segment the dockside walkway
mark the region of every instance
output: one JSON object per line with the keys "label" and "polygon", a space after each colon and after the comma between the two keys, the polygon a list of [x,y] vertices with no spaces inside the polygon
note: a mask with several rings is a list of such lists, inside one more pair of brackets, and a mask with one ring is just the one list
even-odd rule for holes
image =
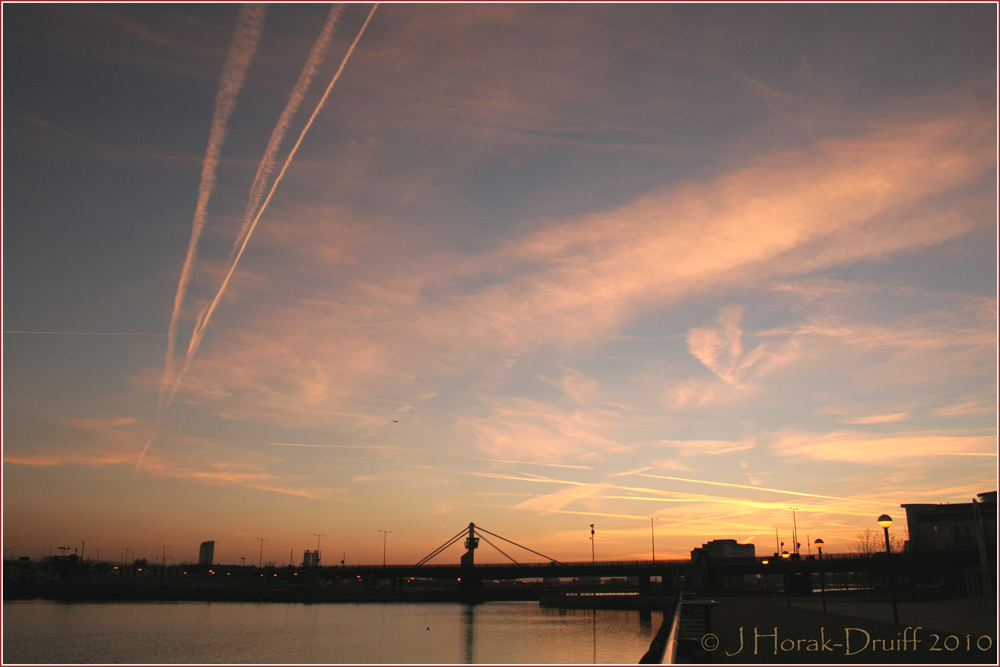
{"label": "dockside walkway", "polygon": [[791,607],[783,596],[771,594],[769,605],[763,596],[735,597],[712,597],[720,603],[712,612],[711,633],[702,639],[700,649],[685,658],[687,662],[780,664],[997,664],[997,616],[970,618],[965,600],[898,603],[900,627],[894,626],[891,602],[849,599],[828,600],[825,615],[819,599],[791,599]]}

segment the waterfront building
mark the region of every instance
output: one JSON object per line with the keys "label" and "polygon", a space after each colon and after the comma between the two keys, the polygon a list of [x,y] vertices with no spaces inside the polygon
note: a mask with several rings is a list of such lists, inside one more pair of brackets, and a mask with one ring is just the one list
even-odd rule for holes
{"label": "waterfront building", "polygon": [[319,551],[311,551],[305,550],[303,557],[302,567],[318,567],[319,563]]}
{"label": "waterfront building", "polygon": [[906,550],[919,551],[956,551],[979,552],[984,563],[996,560],[997,521],[997,491],[979,494],[971,503],[907,504],[900,505],[906,512],[909,539],[906,545]]}
{"label": "waterfront building", "polygon": [[199,565],[212,565],[214,561],[214,549],[215,541],[206,541],[201,543],[199,550],[199,559],[198,561]]}
{"label": "waterfront building", "polygon": [[714,561],[755,559],[755,545],[751,543],[749,544],[740,544],[734,539],[723,539],[719,540],[713,540],[704,544],[699,548],[692,549],[691,558],[692,562],[698,561],[702,555],[707,555]]}

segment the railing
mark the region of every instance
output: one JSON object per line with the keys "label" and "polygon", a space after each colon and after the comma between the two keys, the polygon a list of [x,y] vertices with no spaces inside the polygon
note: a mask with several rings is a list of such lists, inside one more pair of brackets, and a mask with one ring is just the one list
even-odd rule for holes
{"label": "railing", "polygon": [[652,641],[649,648],[639,661],[640,664],[675,664],[677,657],[677,652],[680,628],[681,608],[681,597],[679,595],[673,616],[670,618],[668,627],[666,617],[663,624]]}
{"label": "railing", "polygon": [[672,621],[671,626],[662,658],[661,657],[660,664],[675,664],[677,656],[677,652],[683,601],[679,599]]}
{"label": "railing", "polygon": [[966,590],[970,617],[988,616],[996,613],[997,593],[995,577],[994,573],[986,571],[982,566],[975,566],[966,570]]}

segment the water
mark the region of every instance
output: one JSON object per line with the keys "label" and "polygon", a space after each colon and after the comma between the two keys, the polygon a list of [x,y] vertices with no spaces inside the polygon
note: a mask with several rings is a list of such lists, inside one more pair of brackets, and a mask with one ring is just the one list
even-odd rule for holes
{"label": "water", "polygon": [[637,663],[662,622],[662,613],[614,610],[565,610],[542,608],[535,602],[492,602],[475,605],[455,603],[370,603],[348,604],[177,602],[125,603],[64,603],[49,601],[3,602],[3,663],[132,663],[182,663],[305,664],[309,663],[404,664],[521,663],[536,664]]}

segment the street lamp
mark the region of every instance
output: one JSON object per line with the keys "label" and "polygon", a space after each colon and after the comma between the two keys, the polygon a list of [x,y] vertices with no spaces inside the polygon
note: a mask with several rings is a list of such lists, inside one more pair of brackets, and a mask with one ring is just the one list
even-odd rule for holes
{"label": "street lamp", "polygon": [[594,583],[595,587],[597,584],[596,566],[595,549],[595,530],[594,528],[595,524],[590,524],[591,531],[590,532],[590,539],[592,543],[592,563]]}
{"label": "street lamp", "polygon": [[652,560],[655,564],[655,535],[653,525],[654,520],[658,520],[659,517],[649,517],[651,522],[651,534],[652,556]]}
{"label": "street lamp", "polygon": [[269,538],[256,538],[261,541],[260,542],[260,551],[259,564],[259,568],[262,568],[262,557],[263,541],[269,540]]}
{"label": "street lamp", "polygon": [[790,607],[791,597],[791,583],[792,581],[791,576],[787,570],[787,564],[790,557],[789,551],[785,550],[780,554],[785,564],[783,576],[784,586],[786,590],[787,606]]}
{"label": "street lamp", "polygon": [[316,566],[319,567],[320,563],[320,538],[326,535],[324,534],[312,534],[317,537],[317,543],[316,556],[315,560],[316,562]]}
{"label": "street lamp", "polygon": [[[768,574],[765,568],[764,576],[765,586],[766,604],[769,604],[769,595]],[[769,563],[769,559],[764,558],[761,562],[766,567]]]}
{"label": "street lamp", "polygon": [[788,508],[792,510],[793,516],[793,552],[798,555],[799,551],[799,546],[797,535],[797,525],[795,512],[800,508],[790,507]]}
{"label": "street lamp", "polygon": [[379,532],[384,532],[384,538],[383,561],[383,568],[386,564],[386,553],[387,535],[393,531],[386,531],[380,529]]}
{"label": "street lamp", "polygon": [[827,612],[825,596],[825,590],[824,573],[822,565],[822,549],[825,543],[822,539],[817,538],[814,542],[814,545],[818,550],[820,566],[821,592],[823,608],[823,613]]}
{"label": "street lamp", "polygon": [[894,571],[891,558],[892,554],[889,535],[889,528],[892,524],[892,518],[886,514],[882,514],[877,520],[879,526],[883,528],[884,532],[886,551],[888,560],[894,619],[895,627],[899,627],[898,613],[896,596]]}

